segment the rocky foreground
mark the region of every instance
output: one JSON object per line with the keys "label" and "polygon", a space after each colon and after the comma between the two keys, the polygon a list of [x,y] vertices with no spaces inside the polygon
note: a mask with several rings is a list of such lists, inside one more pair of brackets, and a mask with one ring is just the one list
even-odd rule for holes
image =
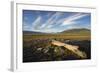
{"label": "rocky foreground", "polygon": [[57,40],[55,40],[51,41],[47,39],[45,40],[33,40],[26,42],[24,40],[23,51],[23,62],[35,62],[50,61],[55,61],[70,60],[79,60],[90,59],[91,57],[91,48],[90,41],[86,40],[81,41],[73,40],[55,41]]}

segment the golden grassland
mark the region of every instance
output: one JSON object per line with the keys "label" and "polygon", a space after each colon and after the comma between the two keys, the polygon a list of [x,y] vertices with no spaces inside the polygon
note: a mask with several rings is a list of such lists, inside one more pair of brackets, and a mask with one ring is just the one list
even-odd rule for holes
{"label": "golden grassland", "polygon": [[[90,46],[91,38],[91,33],[89,32],[82,32],[80,33],[68,33],[52,34],[23,34],[23,62],[35,62],[50,61],[54,61],[69,60],[75,60],[90,59],[91,57],[91,46],[90,48],[91,44]],[[69,40],[70,40],[69,43],[70,44],[76,45],[80,47],[78,49],[84,53],[85,53],[87,57],[85,58],[81,58],[76,54],[67,49],[64,48],[66,47],[52,45],[51,42],[53,39],[58,41],[66,43],[65,42]],[[77,42],[74,41],[79,41]]]}
{"label": "golden grassland", "polygon": [[27,40],[28,42],[28,40],[37,39],[62,39],[75,40],[90,40],[91,38],[91,34],[36,34],[32,35],[23,35],[23,40]]}

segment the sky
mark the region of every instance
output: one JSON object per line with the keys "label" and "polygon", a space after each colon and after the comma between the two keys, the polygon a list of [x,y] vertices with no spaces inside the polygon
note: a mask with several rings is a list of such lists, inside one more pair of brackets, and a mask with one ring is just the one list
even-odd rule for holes
{"label": "sky", "polygon": [[91,13],[74,12],[63,12],[57,11],[59,12],[55,11],[45,11],[29,10],[23,10],[23,31],[33,31],[38,32],[53,33],[60,32],[71,29],[78,29],[83,28],[90,29],[91,27]]}

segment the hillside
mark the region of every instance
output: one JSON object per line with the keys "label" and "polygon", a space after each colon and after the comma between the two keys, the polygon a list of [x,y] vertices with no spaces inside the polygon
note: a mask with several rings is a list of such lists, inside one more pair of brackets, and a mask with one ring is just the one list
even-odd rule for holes
{"label": "hillside", "polygon": [[74,32],[90,32],[90,30],[88,29],[83,28],[81,29],[72,29],[63,31],[63,33]]}
{"label": "hillside", "polygon": [[23,31],[23,34],[30,34],[28,35],[35,34],[45,34],[41,32],[31,31]]}
{"label": "hillside", "polygon": [[34,34],[70,34],[68,33],[73,34],[90,34],[90,30],[88,29],[83,28],[81,29],[73,29],[67,30],[57,33],[48,33],[42,32],[30,31],[23,31],[23,34],[31,35]]}

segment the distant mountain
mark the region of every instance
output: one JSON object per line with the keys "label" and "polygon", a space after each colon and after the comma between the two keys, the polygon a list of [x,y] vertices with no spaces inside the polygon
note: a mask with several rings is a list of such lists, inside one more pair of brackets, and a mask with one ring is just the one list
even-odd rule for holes
{"label": "distant mountain", "polygon": [[72,29],[63,31],[62,33],[77,33],[86,32],[90,32],[90,30],[89,29],[81,28],[79,29]]}
{"label": "distant mountain", "polygon": [[23,31],[23,34],[30,34],[28,35],[35,34],[45,34],[41,32],[29,31]]}
{"label": "distant mountain", "polygon": [[90,30],[88,29],[83,28],[79,29],[73,29],[67,30],[57,33],[52,33],[54,32],[50,33],[41,32],[31,31],[23,31],[23,34],[31,35],[34,34],[60,34],[65,33],[63,34],[68,33],[90,33]]}

